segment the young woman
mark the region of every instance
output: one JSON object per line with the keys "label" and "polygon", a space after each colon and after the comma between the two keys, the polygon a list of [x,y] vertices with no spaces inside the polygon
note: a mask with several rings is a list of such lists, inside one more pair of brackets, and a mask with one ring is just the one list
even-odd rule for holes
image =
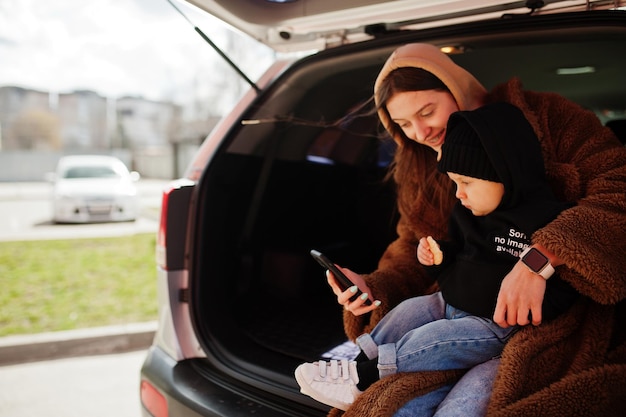
{"label": "young woman", "polygon": [[[519,327],[515,326],[501,327],[491,320],[501,282],[520,257],[541,257],[538,253],[526,249],[531,235],[539,228],[544,226],[570,205],[556,199],[547,182],[539,143],[532,129],[519,109],[507,103],[492,103],[473,111],[456,112],[451,115],[446,130],[446,140],[436,169],[447,174],[456,186],[457,203],[452,212],[447,239],[438,243],[431,238],[422,237],[417,248],[417,259],[436,280],[441,290],[431,295],[419,296],[404,301],[388,313],[371,332],[358,336],[357,341],[362,353],[353,362],[322,361],[302,364],[296,370],[295,375],[302,392],[322,402],[345,410],[353,403],[354,399],[380,378],[399,373],[436,370],[467,369],[500,355],[505,344]],[[577,297],[576,291],[554,274],[555,270],[547,265],[540,275],[547,283],[541,312],[544,319],[551,320],[569,309]]]}
{"label": "young woman", "polygon": [[344,416],[422,415],[449,412],[465,415],[572,415],[582,408],[591,414],[611,415],[622,411],[626,396],[624,384],[615,382],[626,380],[626,256],[626,150],[609,129],[602,126],[595,114],[555,94],[524,91],[520,81],[515,78],[488,93],[474,77],[433,46],[425,44],[410,44],[397,49],[384,65],[375,83],[374,95],[381,122],[399,146],[393,163],[393,177],[397,185],[400,219],[397,227],[398,237],[384,253],[375,272],[365,275],[343,270],[361,290],[380,302],[365,307],[363,298],[350,302],[352,291],[341,292],[330,274],[329,283],[344,308],[344,327],[351,340],[371,331],[386,313],[407,298],[434,292],[438,287],[416,260],[415,253],[420,237],[431,235],[437,239],[446,239],[448,218],[455,200],[453,183],[436,169],[437,157],[445,140],[445,128],[450,114],[459,110],[472,110],[492,101],[508,102],[520,108],[538,136],[549,182],[558,200],[575,205],[532,235],[532,245],[557,268],[562,278],[583,295],[570,311],[557,320],[542,326],[541,306],[545,291],[545,280],[518,261],[503,281],[498,295],[493,321],[503,327],[518,325],[525,327],[510,340],[499,363],[490,362],[472,370],[452,388],[459,375],[451,372],[398,374],[393,378],[385,378],[362,394],[346,412]]}

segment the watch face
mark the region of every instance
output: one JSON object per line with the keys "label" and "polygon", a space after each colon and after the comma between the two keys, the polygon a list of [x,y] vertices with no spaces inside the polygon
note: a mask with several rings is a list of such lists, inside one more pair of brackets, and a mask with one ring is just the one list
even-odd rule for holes
{"label": "watch face", "polygon": [[522,261],[533,271],[538,272],[542,270],[548,263],[548,259],[535,248],[531,248],[529,252],[523,257]]}

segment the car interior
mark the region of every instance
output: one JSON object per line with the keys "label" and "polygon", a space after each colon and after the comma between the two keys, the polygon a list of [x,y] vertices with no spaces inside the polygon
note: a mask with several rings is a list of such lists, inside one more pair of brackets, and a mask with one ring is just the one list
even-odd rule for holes
{"label": "car interior", "polygon": [[308,252],[316,248],[338,264],[363,274],[374,270],[383,251],[394,238],[397,218],[393,185],[386,177],[395,147],[381,129],[369,101],[377,73],[393,49],[401,44],[420,41],[455,47],[451,58],[475,75],[489,89],[517,75],[528,90],[556,92],[595,112],[603,123],[624,125],[626,106],[626,64],[622,53],[626,35],[623,26],[600,25],[591,17],[586,25],[570,25],[547,15],[545,30],[531,30],[534,25],[521,21],[514,32],[505,22],[479,25],[469,24],[455,30],[430,30],[382,36],[365,48],[357,43],[307,57],[286,71],[284,81],[270,90],[245,116],[252,122],[233,127],[229,140],[220,146],[198,185],[197,212],[201,214],[191,238],[196,240],[190,263],[193,319],[210,362],[228,364],[223,372],[237,372],[252,380],[265,377],[294,387],[293,370],[301,361],[315,361],[346,340],[342,323],[342,313],[320,267]]}

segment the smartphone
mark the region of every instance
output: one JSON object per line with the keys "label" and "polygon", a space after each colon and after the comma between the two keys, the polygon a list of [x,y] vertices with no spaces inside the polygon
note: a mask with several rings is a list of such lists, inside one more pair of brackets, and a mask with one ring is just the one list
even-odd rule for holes
{"label": "smartphone", "polygon": [[[320,252],[316,250],[311,250],[310,253],[313,258],[324,268],[331,271],[333,274],[342,291],[344,291],[351,287],[355,284],[328,258]],[[362,291],[358,289],[354,296],[350,298],[350,302],[355,300],[362,295]],[[366,305],[371,305],[372,301],[368,298],[364,303]]]}

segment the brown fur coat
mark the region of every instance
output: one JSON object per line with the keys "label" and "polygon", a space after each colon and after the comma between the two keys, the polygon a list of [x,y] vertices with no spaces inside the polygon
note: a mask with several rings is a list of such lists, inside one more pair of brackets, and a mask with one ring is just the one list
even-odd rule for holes
{"label": "brown fur coat", "polygon": [[[528,325],[513,337],[504,349],[487,412],[487,416],[618,416],[626,412],[626,150],[608,129],[602,126],[594,114],[555,94],[524,92],[519,80],[513,79],[484,97],[484,101],[507,101],[522,109],[540,139],[549,178],[558,197],[577,204],[532,236],[532,241],[541,244],[566,263],[557,268],[562,278],[572,284],[583,296],[571,310],[556,320],[536,327]],[[364,277],[375,297],[384,303],[370,315],[356,316],[344,311],[344,323],[347,335],[352,339],[371,330],[384,314],[404,299],[436,290],[415,259],[415,249],[420,237],[430,234],[437,238],[444,235],[447,218],[415,208],[413,212],[400,209],[401,217],[397,229],[399,238],[390,245],[380,261],[378,270]],[[409,400],[458,379],[462,372],[442,371],[425,373],[399,374],[379,381],[360,396],[346,413],[333,409],[329,416],[390,417]],[[396,177],[400,188],[403,181]]]}

